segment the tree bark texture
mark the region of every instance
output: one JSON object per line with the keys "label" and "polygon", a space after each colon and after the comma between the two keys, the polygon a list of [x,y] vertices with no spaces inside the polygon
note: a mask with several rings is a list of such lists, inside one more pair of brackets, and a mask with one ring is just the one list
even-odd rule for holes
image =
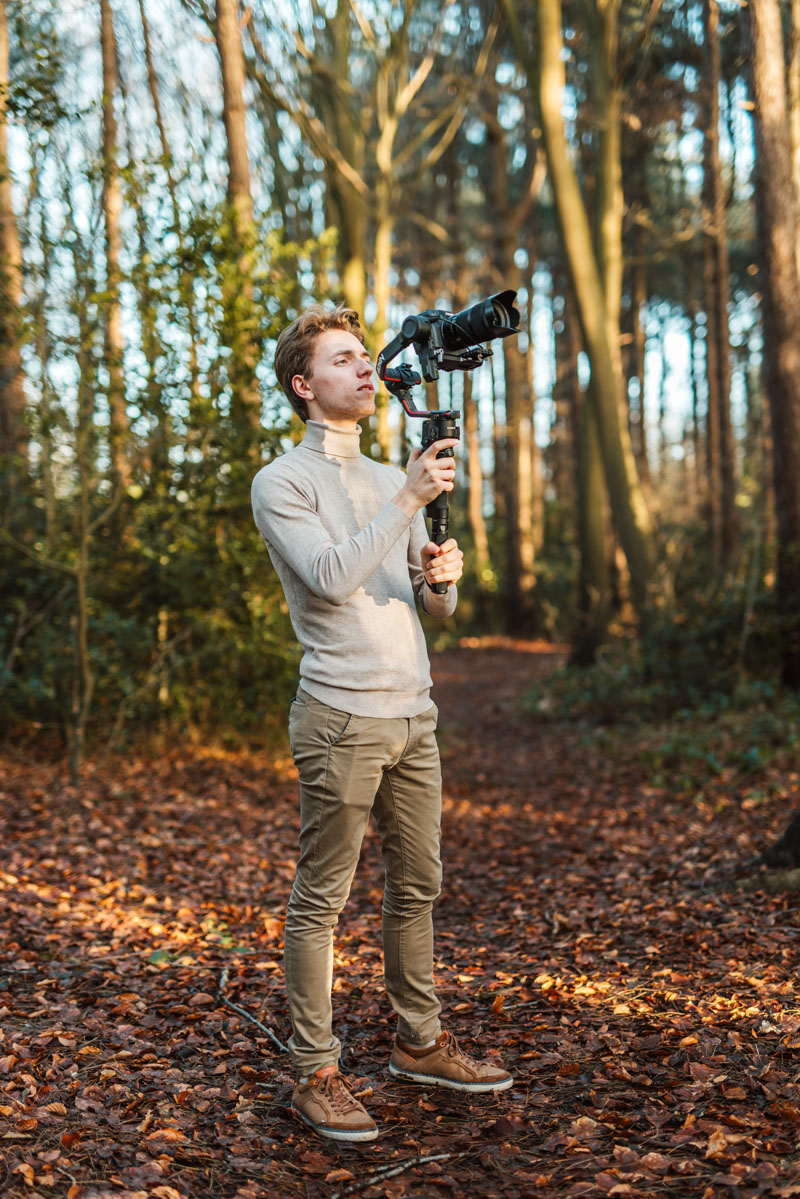
{"label": "tree bark texture", "polygon": [[635,258],[632,269],[632,284],[631,323],[633,374],[637,380],[639,392],[635,423],[630,413],[629,419],[636,427],[632,437],[640,479],[647,488],[651,482],[646,420],[645,391],[645,371],[647,331],[645,325],[645,312],[647,301],[647,275],[640,227],[634,228]]}
{"label": "tree bark texture", "polygon": [[[364,174],[366,147],[360,119],[360,108],[346,86],[350,80],[351,64],[351,9],[348,0],[338,0],[334,14],[326,19],[325,34],[329,43],[327,70],[318,69],[312,76],[312,104],[331,140],[345,161],[360,178]],[[326,200],[331,220],[339,232],[337,248],[344,301],[363,317],[367,293],[367,252],[368,210],[367,197],[356,189],[332,159],[326,158]]]}
{"label": "tree bark texture", "polygon": [[735,449],[730,406],[731,378],[731,355],[728,313],[730,294],[729,252],[726,225],[726,203],[720,163],[719,141],[721,66],[718,0],[704,0],[706,60],[706,106],[704,140],[703,214],[704,220],[704,267],[708,396],[708,463],[712,521],[717,562],[730,565],[736,553],[738,541],[738,521],[736,505]]}
{"label": "tree bark texture", "polygon": [[260,456],[257,435],[261,424],[261,404],[256,372],[258,341],[255,326],[257,318],[253,308],[253,274],[255,240],[244,100],[245,64],[239,19],[239,0],[216,0],[215,34],[220,64],[223,95],[223,119],[226,135],[228,170],[227,196],[232,218],[232,248],[236,266],[226,280],[223,288],[224,338],[231,351],[228,368],[231,391],[231,415],[235,425],[247,428],[245,453],[255,466]]}
{"label": "tree bark texture", "polygon": [[27,463],[27,436],[25,426],[25,397],[19,340],[22,297],[22,257],[17,224],[12,202],[11,178],[7,155],[7,99],[9,76],[9,51],[6,0],[0,0],[0,456],[6,483],[12,488],[16,478],[25,476]]}
{"label": "tree bark texture", "polygon": [[475,565],[479,587],[485,582],[484,573],[490,569],[489,541],[483,509],[483,472],[480,457],[480,431],[478,407],[473,395],[472,379],[469,373],[463,375],[463,423],[467,454],[468,492],[468,518],[475,549]]}
{"label": "tree bark texture", "polygon": [[608,562],[606,490],[594,407],[588,403],[586,396],[576,392],[574,398],[576,409],[574,423],[577,431],[576,486],[578,502],[578,538],[580,554],[580,570],[578,608],[578,625],[572,638],[572,659],[576,665],[586,667],[594,662],[597,651],[607,634],[611,593]]}
{"label": "tree bark texture", "polygon": [[[800,207],[800,0],[791,0],[788,66],[790,137],[793,176],[797,201]],[[800,225],[799,223],[796,238],[796,248],[799,274],[800,272]]]}
{"label": "tree bark texture", "polygon": [[[162,112],[158,78],[153,58],[149,27],[144,0],[138,0],[148,85],[161,147],[162,160],[169,192],[173,218],[174,232],[180,240],[181,259],[185,262],[183,223],[173,171],[174,158],[169,143]],[[201,402],[197,347],[198,340],[196,306],[191,272],[184,266],[180,273],[178,284],[181,301],[186,306],[189,337],[189,366],[191,397],[189,407],[193,417],[198,416]]]}
{"label": "tree bark texture", "polygon": [[784,624],[783,653],[783,678],[790,687],[800,688],[800,465],[800,279],[797,266],[796,245],[798,203],[792,172],[780,8],[777,0],[750,0],[749,9],[756,154],[756,207],[762,281],[764,344],[764,379],[771,417],[777,534],[778,538],[777,593]]}
{"label": "tree bark texture", "polygon": [[129,458],[129,423],[127,413],[123,360],[124,348],[120,294],[121,271],[120,267],[122,194],[118,163],[118,135],[114,104],[118,89],[117,54],[111,0],[100,0],[103,91],[102,98],[103,170],[103,186],[102,203],[104,216],[106,277],[104,307],[105,341],[105,364],[108,375],[109,436],[112,469],[119,484],[126,489],[132,476]]}

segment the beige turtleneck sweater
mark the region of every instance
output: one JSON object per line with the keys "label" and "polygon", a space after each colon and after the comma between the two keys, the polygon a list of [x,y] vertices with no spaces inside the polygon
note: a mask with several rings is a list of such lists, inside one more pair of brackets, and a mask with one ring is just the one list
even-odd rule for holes
{"label": "beige turtleneck sweater", "polygon": [[371,460],[360,453],[359,432],[347,433],[310,420],[302,443],[261,469],[253,480],[251,497],[254,517],[284,589],[294,630],[304,651],[300,667],[301,684],[313,697],[350,714],[409,718],[429,708],[431,680],[426,644],[416,608],[417,601],[431,616],[448,617],[458,601],[455,584],[441,597],[427,587],[421,569],[420,551],[429,539],[421,510],[412,519],[391,501],[406,481],[403,471]]}

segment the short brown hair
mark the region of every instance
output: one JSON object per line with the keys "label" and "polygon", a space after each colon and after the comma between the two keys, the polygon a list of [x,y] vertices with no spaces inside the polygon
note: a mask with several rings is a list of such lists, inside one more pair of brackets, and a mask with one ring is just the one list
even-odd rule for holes
{"label": "short brown hair", "polygon": [[295,412],[305,422],[308,417],[306,401],[295,392],[292,386],[292,379],[297,375],[306,376],[310,369],[316,340],[320,334],[332,330],[344,330],[352,333],[365,345],[365,340],[358,313],[342,303],[330,310],[319,304],[301,313],[279,336],[275,353],[274,366],[279,383]]}

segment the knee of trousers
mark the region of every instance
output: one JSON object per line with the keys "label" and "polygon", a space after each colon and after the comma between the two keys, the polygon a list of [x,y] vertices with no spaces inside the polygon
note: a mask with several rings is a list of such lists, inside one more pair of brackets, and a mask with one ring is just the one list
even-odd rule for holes
{"label": "knee of trousers", "polygon": [[383,910],[385,914],[410,917],[428,911],[441,892],[442,873],[440,868],[436,875],[423,883],[399,884],[387,880],[384,891]]}
{"label": "knee of trousers", "polygon": [[348,894],[307,894],[295,884],[287,907],[286,926],[287,931],[309,931],[313,929],[334,928],[348,898]]}

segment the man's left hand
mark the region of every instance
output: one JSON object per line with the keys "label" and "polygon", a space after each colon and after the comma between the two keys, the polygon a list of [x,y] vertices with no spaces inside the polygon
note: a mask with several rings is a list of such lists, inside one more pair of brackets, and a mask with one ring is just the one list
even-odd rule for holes
{"label": "man's left hand", "polygon": [[431,585],[442,582],[453,583],[458,581],[463,573],[463,553],[459,548],[455,539],[450,538],[440,546],[431,541],[422,548],[421,555],[421,562],[423,573],[427,583]]}

